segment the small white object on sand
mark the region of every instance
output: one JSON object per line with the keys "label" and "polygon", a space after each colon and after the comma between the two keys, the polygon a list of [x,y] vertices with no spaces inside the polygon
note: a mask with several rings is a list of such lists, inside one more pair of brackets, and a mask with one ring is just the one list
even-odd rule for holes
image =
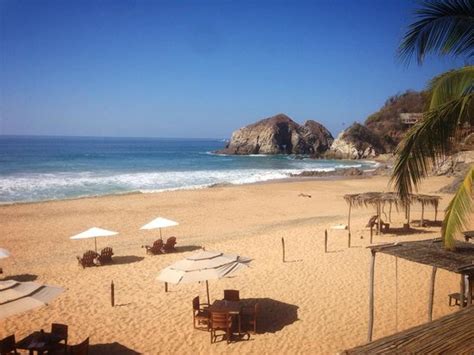
{"label": "small white object on sand", "polygon": [[347,230],[347,228],[348,228],[346,224],[337,224],[339,225],[334,225],[330,227],[330,229],[341,230]]}

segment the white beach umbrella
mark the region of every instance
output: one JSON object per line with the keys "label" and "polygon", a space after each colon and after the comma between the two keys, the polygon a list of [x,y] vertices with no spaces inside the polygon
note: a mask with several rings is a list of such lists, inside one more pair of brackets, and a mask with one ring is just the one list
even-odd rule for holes
{"label": "white beach umbrella", "polygon": [[10,252],[7,250],[3,248],[0,248],[0,259],[6,258],[10,256]]}
{"label": "white beach umbrella", "polygon": [[33,282],[20,282],[13,280],[6,281],[0,281],[0,319],[35,308],[46,305],[64,291],[64,289],[54,286],[43,285]]}
{"label": "white beach umbrella", "polygon": [[142,230],[159,229],[160,233],[160,239],[162,239],[162,234],[161,229],[163,228],[175,226],[179,225],[179,223],[162,217],[157,217],[157,218],[148,223],[140,228]]}
{"label": "white beach umbrella", "polygon": [[97,253],[97,242],[96,238],[99,237],[103,237],[114,236],[118,234],[118,232],[111,231],[95,227],[93,227],[83,232],[73,236],[69,238],[74,240],[81,239],[85,239],[94,238],[95,240],[95,250]]}
{"label": "white beach umbrella", "polygon": [[161,271],[157,279],[163,282],[175,284],[184,283],[190,283],[204,281],[206,282],[206,287],[208,302],[210,301],[209,293],[208,280],[216,280],[225,277],[230,277],[234,275],[243,268],[247,268],[252,259],[232,254],[225,254],[220,252],[206,251],[203,250],[174,263]]}

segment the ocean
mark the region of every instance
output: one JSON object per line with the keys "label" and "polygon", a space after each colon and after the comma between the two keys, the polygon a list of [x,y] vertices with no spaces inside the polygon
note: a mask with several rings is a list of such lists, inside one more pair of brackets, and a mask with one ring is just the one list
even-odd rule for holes
{"label": "ocean", "polygon": [[28,202],[136,192],[148,193],[177,189],[194,189],[203,188],[216,184],[244,184],[286,178],[292,173],[297,173],[305,170],[330,171],[340,168],[357,167],[363,169],[373,169],[376,163],[368,161],[358,161],[297,159],[293,156],[267,156],[263,155],[251,156],[240,156],[218,155],[212,152],[225,146],[225,141],[215,139],[118,138],[76,137],[52,137],[0,136],[0,203],[4,204],[20,202]]}

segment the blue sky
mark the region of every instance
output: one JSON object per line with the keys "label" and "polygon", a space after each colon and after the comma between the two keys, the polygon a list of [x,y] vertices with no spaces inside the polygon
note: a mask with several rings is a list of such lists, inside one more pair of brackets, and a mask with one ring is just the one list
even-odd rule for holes
{"label": "blue sky", "polygon": [[324,124],[334,135],[355,121],[362,121],[371,113],[378,110],[388,97],[408,89],[421,90],[433,76],[461,64],[450,58],[430,58],[422,67],[414,63],[407,67],[396,59],[396,49],[412,17],[417,2],[400,0],[252,1],[119,1],[86,1],[0,0],[0,134],[181,137],[214,138],[229,137],[233,129],[283,111],[299,123],[312,118]]}

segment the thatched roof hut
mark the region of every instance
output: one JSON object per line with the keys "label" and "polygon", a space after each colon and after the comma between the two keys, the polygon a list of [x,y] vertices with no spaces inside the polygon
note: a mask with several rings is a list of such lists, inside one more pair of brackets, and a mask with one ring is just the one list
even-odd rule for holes
{"label": "thatched roof hut", "polygon": [[436,195],[416,194],[411,194],[410,196],[408,205],[404,204],[398,195],[393,192],[364,192],[366,193],[348,194],[344,195],[343,197],[349,206],[348,227],[350,232],[350,217],[352,206],[357,207],[366,207],[371,206],[375,207],[379,218],[378,225],[378,232],[380,232],[380,216],[383,209],[388,203],[389,207],[389,219],[391,219],[391,214],[392,206],[404,208],[406,215],[408,225],[410,220],[410,205],[416,203],[420,203],[422,207],[422,213],[420,222],[423,226],[424,220],[424,209],[425,205],[434,207],[435,211],[435,221],[437,218],[437,211],[441,197]]}
{"label": "thatched roof hut", "polygon": [[[443,247],[442,239],[434,239],[369,246],[372,255],[369,279],[369,308],[368,341],[372,342],[372,335],[374,320],[374,298],[375,258],[377,253],[382,253],[432,267],[429,293],[428,294],[428,321],[432,322],[433,305],[433,301],[435,289],[435,280],[437,269],[440,268],[460,275],[460,283],[459,296],[459,306],[462,308],[471,305],[473,300],[474,272],[474,244],[465,242],[457,241],[455,251],[448,250]],[[366,348],[353,349],[357,352],[365,349],[372,350],[370,343]],[[397,344],[384,341],[381,341],[382,348],[389,344]],[[400,349],[411,349],[409,347]],[[376,350],[377,346],[372,349]]]}

